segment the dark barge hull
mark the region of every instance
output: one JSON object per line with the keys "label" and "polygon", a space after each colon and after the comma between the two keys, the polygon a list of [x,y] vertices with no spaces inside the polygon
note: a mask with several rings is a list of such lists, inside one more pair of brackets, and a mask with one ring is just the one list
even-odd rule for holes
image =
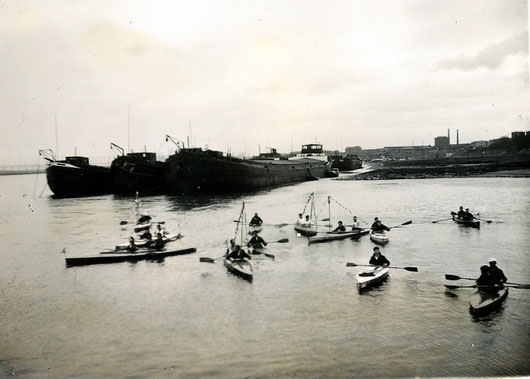
{"label": "dark barge hull", "polygon": [[337,156],[333,156],[332,159],[332,168],[336,168],[340,171],[350,171],[362,168],[362,161],[359,159],[346,156],[347,157]]}
{"label": "dark barge hull", "polygon": [[142,195],[163,193],[165,189],[165,166],[164,162],[156,161],[156,153],[130,153],[124,156],[120,156],[113,160],[111,167],[113,182],[112,192],[117,195],[126,195],[133,194],[137,192],[141,193]]}
{"label": "dark barge hull", "polygon": [[245,192],[310,180],[327,176],[330,168],[326,162],[313,159],[281,160],[247,160],[223,156],[221,152],[197,149],[182,149],[181,151],[169,157],[166,162],[166,172],[167,192],[174,195],[187,194],[212,194],[232,192]]}
{"label": "dark barge hull", "polygon": [[142,260],[155,260],[164,258],[168,256],[174,256],[194,253],[197,250],[194,248],[183,248],[185,249],[162,251],[153,251],[133,253],[128,253],[112,254],[114,253],[95,255],[97,256],[75,257],[65,258],[67,267],[97,264],[103,264],[123,262],[134,262]]}
{"label": "dark barge hull", "polygon": [[61,161],[57,161],[50,163],[46,170],[47,184],[56,197],[72,197],[98,195],[107,194],[111,193],[112,182],[112,178],[110,169],[105,167],[88,165],[80,167]]}

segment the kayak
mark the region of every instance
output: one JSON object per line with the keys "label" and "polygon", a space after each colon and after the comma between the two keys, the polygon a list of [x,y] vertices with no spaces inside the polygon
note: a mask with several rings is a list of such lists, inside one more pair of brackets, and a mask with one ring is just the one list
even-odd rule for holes
{"label": "kayak", "polygon": [[[164,235],[162,238],[165,243],[177,240],[183,237],[180,233],[178,234],[172,234]],[[137,247],[145,247],[148,240],[142,239],[138,240],[136,240],[135,243]],[[115,248],[117,250],[126,250],[129,245],[129,243],[121,243],[123,244],[116,245]],[[152,244],[157,239],[152,239]]]}
{"label": "kayak", "polygon": [[294,226],[294,230],[302,235],[307,236],[314,236],[317,234],[317,230],[316,226],[312,225],[307,225],[297,224]]}
{"label": "kayak", "polygon": [[508,288],[505,287],[500,289],[496,292],[486,292],[482,290],[478,290],[470,295],[469,299],[470,307],[471,312],[475,314],[484,313],[488,312],[500,306],[506,298],[508,294]]}
{"label": "kayak", "polygon": [[383,232],[378,232],[370,231],[370,238],[374,243],[381,244],[385,244],[389,242],[389,237]]}
{"label": "kayak", "polygon": [[310,245],[312,243],[326,242],[335,240],[339,240],[349,238],[355,238],[359,237],[361,233],[357,230],[354,231],[336,232],[319,233],[314,236],[308,237]]}
{"label": "kayak", "polygon": [[357,286],[359,290],[376,285],[381,283],[387,279],[389,274],[389,268],[378,266],[376,267],[372,267],[364,270],[356,274]]}
{"label": "kayak", "polygon": [[227,268],[229,272],[240,277],[249,281],[252,281],[253,277],[253,270],[251,265],[249,261],[245,259],[234,260],[227,258],[224,259],[224,264]]}
{"label": "kayak", "polygon": [[143,248],[145,249],[140,249],[133,252],[119,251],[114,250],[102,252],[98,255],[92,256],[70,257],[65,258],[66,262],[66,266],[76,266],[96,264],[101,264],[121,262],[129,261],[133,262],[141,260],[151,259],[155,260],[169,256],[181,255],[194,253],[197,249],[193,248],[189,248],[165,250],[156,250]]}
{"label": "kayak", "polygon": [[134,228],[134,232],[136,232],[136,233],[150,229],[151,225],[152,226],[151,222],[145,222],[147,223],[137,224],[136,224]]}
{"label": "kayak", "polygon": [[467,226],[475,228],[480,228],[480,221],[476,219],[470,220],[464,220],[454,216],[456,215],[452,215],[452,218],[454,222],[458,224],[463,226]]}
{"label": "kayak", "polygon": [[248,232],[249,234],[260,233],[263,229],[263,225],[250,225],[248,228]]}

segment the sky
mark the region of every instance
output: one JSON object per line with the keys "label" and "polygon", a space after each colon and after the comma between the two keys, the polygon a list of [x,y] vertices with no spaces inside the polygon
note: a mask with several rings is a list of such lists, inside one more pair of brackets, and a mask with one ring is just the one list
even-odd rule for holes
{"label": "sky", "polygon": [[499,138],[515,131],[529,131],[528,1],[516,0],[346,0],[302,0],[180,1],[62,0],[46,1],[0,0],[0,164],[31,164],[38,160],[38,149],[53,149],[61,157],[76,154],[112,160],[111,142],[133,151],[152,151],[168,156],[176,147],[165,139],[166,134],[195,146],[250,156],[274,146],[282,153],[300,149],[302,143],[321,142],[325,149],[343,151],[347,147],[378,148],[386,146],[433,145],[435,137],[450,134],[453,144],[458,128],[461,143]]}

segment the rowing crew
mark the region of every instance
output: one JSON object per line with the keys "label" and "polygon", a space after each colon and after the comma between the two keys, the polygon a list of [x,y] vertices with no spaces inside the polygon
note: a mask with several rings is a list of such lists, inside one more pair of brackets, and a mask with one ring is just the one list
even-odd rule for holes
{"label": "rowing crew", "polygon": [[[456,214],[458,219],[465,220],[471,220],[475,219],[474,215],[469,212],[469,208],[466,208],[465,211],[462,205],[461,207],[460,205],[459,210]],[[454,214],[454,212],[451,213]]]}
{"label": "rowing crew", "polygon": [[[162,250],[166,242],[163,239],[162,233],[157,233],[157,238],[153,241],[151,238],[151,236],[149,232],[149,237],[147,241],[145,243],[145,247],[149,248],[153,248],[157,250]],[[136,245],[135,240],[133,236],[129,236],[129,244],[126,248],[126,250],[130,251],[134,251],[138,250],[138,246]]]}
{"label": "rowing crew", "polygon": [[502,288],[504,283],[508,281],[506,277],[501,269],[497,267],[495,258],[490,258],[488,262],[489,266],[485,265],[481,266],[480,269],[481,273],[480,277],[476,280],[476,284],[480,286],[493,287],[488,290],[490,291],[496,291],[501,288]]}

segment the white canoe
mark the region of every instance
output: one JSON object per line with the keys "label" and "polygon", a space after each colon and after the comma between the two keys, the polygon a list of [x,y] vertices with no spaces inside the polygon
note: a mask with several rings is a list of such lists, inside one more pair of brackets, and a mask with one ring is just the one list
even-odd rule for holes
{"label": "white canoe", "polygon": [[251,265],[249,261],[245,259],[232,260],[227,258],[224,259],[224,264],[227,268],[229,272],[242,278],[247,280],[252,281],[253,277],[253,270]]}
{"label": "white canoe", "polygon": [[309,243],[325,242],[329,241],[338,240],[355,237],[360,236],[360,232],[357,230],[353,231],[337,232],[319,233],[314,236],[308,237]]}
{"label": "white canoe", "polygon": [[145,222],[147,223],[137,224],[136,224],[134,228],[134,232],[136,232],[136,233],[150,229],[150,228],[152,225],[152,223],[150,222]]}
{"label": "white canoe", "polygon": [[[180,233],[178,234],[172,234],[164,235],[162,239],[165,243],[177,240],[183,237]],[[142,247],[146,246],[147,240],[143,239],[139,239],[141,240],[135,240],[135,243],[137,247]],[[130,245],[127,243],[123,243],[115,246],[116,251],[117,250],[124,250]],[[157,239],[152,239],[153,243]]]}
{"label": "white canoe", "polygon": [[302,235],[307,236],[315,236],[317,233],[317,229],[315,225],[309,225],[297,224],[294,226],[294,230]]}
{"label": "white canoe", "polygon": [[375,243],[381,244],[385,244],[389,242],[389,237],[383,232],[375,232],[371,231],[370,234],[370,239]]}
{"label": "white canoe", "polygon": [[508,294],[508,288],[504,287],[496,291],[489,292],[481,290],[479,290],[470,295],[469,300],[471,310],[473,314],[485,313],[490,311],[500,306],[506,298]]}
{"label": "white canoe", "polygon": [[389,274],[389,268],[379,266],[375,267],[372,267],[364,270],[356,274],[357,286],[359,290],[372,286],[379,284],[385,280],[386,280]]}

